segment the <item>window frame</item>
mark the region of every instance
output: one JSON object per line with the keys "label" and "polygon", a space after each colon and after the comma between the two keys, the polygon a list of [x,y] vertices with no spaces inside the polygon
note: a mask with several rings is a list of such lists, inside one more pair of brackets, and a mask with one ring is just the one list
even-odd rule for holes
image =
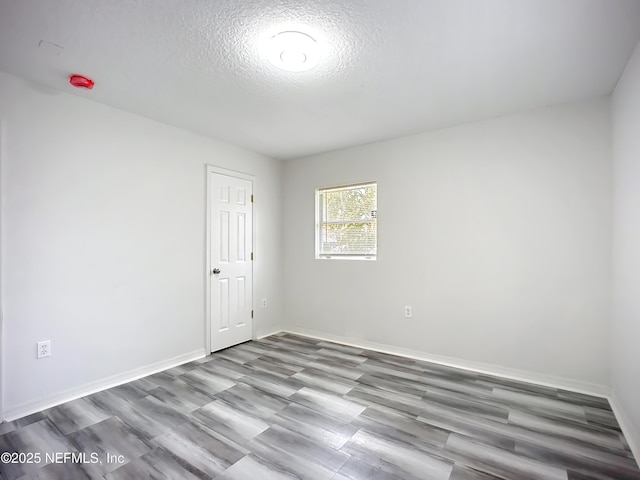
{"label": "window frame", "polygon": [[[378,245],[377,230],[378,226],[377,222],[378,218],[377,211],[378,181],[367,181],[365,182],[352,183],[326,187],[320,187],[315,189],[315,230],[314,234],[315,246],[315,259],[320,260],[355,260],[376,261],[378,253],[377,250]],[[376,190],[376,214],[374,220],[363,220],[357,218],[358,222],[346,221],[322,222],[322,217],[321,210],[322,206],[321,197],[322,192],[367,186],[375,184]],[[369,254],[352,253],[344,254],[330,254],[322,253],[321,249],[322,241],[322,225],[332,224],[365,223],[363,222],[375,223],[376,235],[375,254]]]}

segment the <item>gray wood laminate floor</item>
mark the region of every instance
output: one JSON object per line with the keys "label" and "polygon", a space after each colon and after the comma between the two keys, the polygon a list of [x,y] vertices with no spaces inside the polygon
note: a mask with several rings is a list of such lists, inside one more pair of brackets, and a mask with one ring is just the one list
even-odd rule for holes
{"label": "gray wood laminate floor", "polygon": [[640,473],[607,401],[599,398],[487,376],[466,371],[283,333],[237,346],[196,361],[11,422],[0,425],[0,452],[40,455],[39,463],[0,464],[1,479],[181,479],[212,478],[229,480],[312,479],[438,479],[461,480],[484,479],[640,479]]}

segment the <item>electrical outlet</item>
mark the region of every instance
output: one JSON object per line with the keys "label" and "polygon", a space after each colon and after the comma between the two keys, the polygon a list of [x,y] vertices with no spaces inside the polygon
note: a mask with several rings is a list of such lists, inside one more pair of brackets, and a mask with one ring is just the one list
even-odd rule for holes
{"label": "electrical outlet", "polygon": [[262,300],[262,308],[266,308],[267,306],[267,300],[268,299],[264,298]]}
{"label": "electrical outlet", "polygon": [[410,306],[405,306],[404,309],[404,314],[405,318],[412,318],[412,307]]}
{"label": "electrical outlet", "polygon": [[40,359],[42,358],[51,356],[51,344],[50,340],[46,340],[46,341],[37,342],[37,358]]}

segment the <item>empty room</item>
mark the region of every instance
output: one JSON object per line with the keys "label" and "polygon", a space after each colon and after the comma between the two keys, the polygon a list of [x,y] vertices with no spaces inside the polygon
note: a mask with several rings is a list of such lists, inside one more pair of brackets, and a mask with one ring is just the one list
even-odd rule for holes
{"label": "empty room", "polygon": [[0,0],[0,480],[102,479],[347,480],[485,480],[489,479],[640,480],[640,113],[640,0],[55,0]]}

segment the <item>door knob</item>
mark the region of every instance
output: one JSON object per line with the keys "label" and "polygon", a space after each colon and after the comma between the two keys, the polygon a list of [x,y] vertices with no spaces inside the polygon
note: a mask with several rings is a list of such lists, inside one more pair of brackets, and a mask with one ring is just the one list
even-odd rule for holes
{"label": "door knob", "polygon": [[218,275],[216,274],[220,274],[221,271],[219,270],[221,269],[215,268],[212,271],[212,273]]}

